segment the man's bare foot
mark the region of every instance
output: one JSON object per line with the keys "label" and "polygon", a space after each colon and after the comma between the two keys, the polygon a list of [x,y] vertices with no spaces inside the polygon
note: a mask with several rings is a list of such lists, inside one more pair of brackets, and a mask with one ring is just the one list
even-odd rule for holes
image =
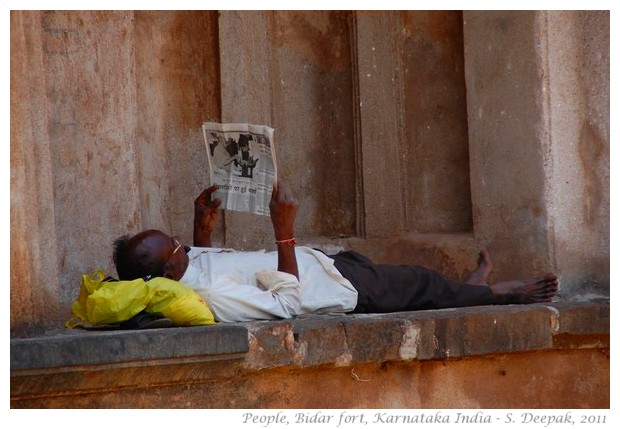
{"label": "man's bare foot", "polygon": [[487,250],[482,250],[479,255],[478,264],[477,269],[473,271],[465,282],[465,283],[475,285],[488,285],[487,277],[493,269],[493,265],[489,254]]}
{"label": "man's bare foot", "polygon": [[546,275],[544,278],[527,281],[513,281],[501,282],[490,286],[494,296],[494,304],[525,304],[546,302],[550,302],[552,298],[557,292],[559,283],[556,275],[551,273]]}

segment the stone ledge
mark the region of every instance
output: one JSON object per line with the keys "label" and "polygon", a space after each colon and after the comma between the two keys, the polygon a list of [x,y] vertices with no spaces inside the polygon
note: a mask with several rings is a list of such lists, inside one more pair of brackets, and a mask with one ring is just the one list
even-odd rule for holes
{"label": "stone ledge", "polygon": [[11,339],[10,353],[11,371],[27,370],[68,368],[82,366],[126,364],[133,362],[143,366],[146,362],[157,362],[162,363],[169,360],[190,359],[230,359],[241,358],[248,352],[247,329],[237,326],[222,325],[215,327],[176,328],[141,330],[104,330],[87,331],[79,329],[60,331],[44,337],[24,339]]}
{"label": "stone ledge", "polygon": [[[250,334],[250,350],[243,363],[246,368],[256,369],[278,366],[309,366],[329,364],[340,366],[384,361],[446,359],[491,354],[521,352],[556,348],[609,346],[609,301],[596,303],[559,303],[530,305],[490,306],[384,314],[335,316],[307,316],[291,320],[244,323]],[[564,341],[554,341],[558,336]]]}
{"label": "stone ledge", "polygon": [[[489,354],[510,353],[559,348],[609,348],[609,300],[597,302],[537,304],[525,306],[493,306],[369,315],[309,316],[286,320],[225,324],[208,327],[159,329],[135,331],[96,331],[66,330],[43,338],[11,339],[11,396],[55,390],[54,383],[62,391],[71,390],[71,383],[81,384],[75,390],[114,387],[114,371],[132,371],[132,377],[125,377],[126,388],[147,379],[152,383],[195,383],[211,378],[276,367],[309,367],[323,365],[339,367],[375,362],[418,360],[440,360]],[[43,381],[47,383],[46,387],[34,385]],[[80,376],[70,374],[79,372],[86,373]]]}
{"label": "stone ledge", "polygon": [[473,307],[468,308],[367,315],[309,316],[286,320],[228,324],[204,327],[159,329],[128,331],[98,331],[64,330],[39,338],[11,339],[11,402],[13,407],[74,406],[72,398],[129,397],[142,391],[147,397],[155,389],[189,392],[195,389],[229,388],[250,378],[256,381],[269,369],[325,371],[347,367],[393,363],[453,361],[468,357],[502,355],[531,351],[557,351],[561,356],[569,349],[598,349],[609,355],[609,300],[597,303],[555,303],[547,305]]}

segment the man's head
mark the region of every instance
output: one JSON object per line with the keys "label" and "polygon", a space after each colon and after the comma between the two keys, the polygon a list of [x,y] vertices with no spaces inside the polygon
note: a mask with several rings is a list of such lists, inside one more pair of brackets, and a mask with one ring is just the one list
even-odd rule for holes
{"label": "man's head", "polygon": [[172,237],[158,230],[146,230],[131,237],[126,235],[115,240],[113,258],[119,278],[123,280],[131,280],[148,276],[157,277],[167,277],[178,281],[186,271],[189,261],[187,254],[189,247],[181,244],[177,237]]}

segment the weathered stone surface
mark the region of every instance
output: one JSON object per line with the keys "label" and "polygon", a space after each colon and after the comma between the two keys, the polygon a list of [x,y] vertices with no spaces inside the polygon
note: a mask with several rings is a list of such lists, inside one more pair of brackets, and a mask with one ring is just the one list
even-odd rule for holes
{"label": "weathered stone surface", "polygon": [[111,331],[73,331],[37,338],[10,340],[11,370],[29,370],[62,367],[116,364],[138,361],[161,360],[172,360],[189,357],[201,357],[210,358],[218,356],[224,359],[236,358],[238,354],[248,352],[247,330],[243,327],[222,325],[204,327]]}
{"label": "weathered stone surface", "polygon": [[159,228],[190,242],[192,231],[193,199],[206,184],[205,151],[200,127],[203,120],[220,120],[217,62],[216,11],[28,11],[11,11],[11,297],[11,328],[13,336],[30,336],[58,327],[70,317],[69,306],[78,293],[80,275],[100,268],[113,275],[112,242],[116,237],[149,228]]}
{"label": "weathered stone surface", "polygon": [[[354,136],[353,95],[353,80],[350,33],[350,11],[220,11],[219,34],[222,90],[222,120],[226,122],[253,122],[275,127],[275,144],[278,162],[278,176],[286,185],[287,192],[300,206],[296,220],[297,237],[354,235],[356,231],[356,177]],[[229,211],[225,216],[227,245],[254,250],[258,246],[273,246],[272,227],[269,218]]]}
{"label": "weathered stone surface", "polygon": [[[480,409],[566,409],[610,408],[609,357],[597,349],[571,349],[488,355],[473,358],[360,364],[348,367],[327,366],[304,368],[281,367],[259,371],[231,373],[222,367],[220,377],[215,376],[196,382],[176,383],[152,382],[153,378],[141,377],[137,380],[143,384],[126,389],[74,390],[55,395],[48,394],[12,396],[11,407],[16,408],[229,408],[256,409],[381,409]],[[107,379],[124,381],[135,374],[107,373]],[[34,382],[40,393],[43,386]],[[169,375],[174,376],[175,372],[167,368]]]}
{"label": "weathered stone surface", "polygon": [[[79,274],[101,267],[112,273],[111,242],[117,235],[157,227],[191,240],[192,200],[208,180],[200,123],[205,120],[271,121],[281,132],[282,175],[300,206],[299,240],[358,247],[384,262],[421,262],[456,278],[472,265],[480,246],[492,251],[497,279],[525,278],[550,270],[561,275],[563,299],[609,296],[609,11],[463,11],[464,89],[461,82],[458,13],[385,12],[49,11],[11,11],[11,334],[13,338],[43,336],[69,317],[68,307],[77,294]],[[76,364],[12,370],[11,396],[23,406],[186,406],[301,405],[388,406],[607,406],[609,402],[609,310],[560,303],[520,309],[448,311],[386,316],[333,318],[248,324],[251,343],[244,357],[225,366],[190,336],[177,343],[165,336],[166,344],[207,354],[169,359],[155,332],[138,332],[129,345],[113,332],[95,345],[112,345],[110,353],[94,356],[81,344],[63,345],[34,337],[31,351],[49,364]],[[215,234],[216,243],[251,249],[272,245],[269,220],[227,213]],[[457,237],[454,242],[430,233],[420,244],[409,233],[448,231]],[[469,168],[463,160],[463,117],[468,119]],[[306,393],[305,388],[330,391],[321,398]],[[212,400],[208,395],[214,386],[227,394]],[[364,350],[365,332],[377,350]],[[391,394],[383,396],[376,382],[382,381]],[[277,385],[298,376],[301,384]],[[489,381],[482,393],[478,386],[481,376]],[[469,208],[467,168],[471,185],[471,214]],[[37,357],[18,359],[35,365]]]}
{"label": "weathered stone surface", "polygon": [[346,338],[351,355],[353,363],[359,363],[378,362],[400,359],[400,350],[405,334],[405,323],[401,320],[369,316],[367,317],[356,317],[346,320],[345,325]]}
{"label": "weathered stone surface", "polygon": [[247,324],[249,333],[250,348],[249,353],[244,362],[246,367],[255,369],[269,367],[273,367],[293,364],[297,351],[297,345],[295,342],[291,325],[289,321],[274,321],[272,322],[256,322]]}
{"label": "weathered stone surface", "polygon": [[36,338],[11,340],[11,371],[94,365],[107,365],[154,360],[162,361],[189,358],[242,359],[247,370],[283,366],[346,365],[409,359],[425,360],[549,349],[555,335],[609,335],[609,303],[579,303],[559,302],[550,304],[490,306],[371,315],[316,315],[287,320],[240,323],[204,327],[119,331],[68,331]]}
{"label": "weathered stone surface", "polygon": [[294,340],[299,344],[300,355],[297,364],[301,366],[309,366],[327,364],[332,364],[346,366],[351,362],[352,357],[348,346],[349,342],[346,330],[345,319],[347,318],[324,316],[319,318],[312,317],[306,318],[300,318],[292,322]]}
{"label": "weathered stone surface", "polygon": [[553,337],[554,347],[561,348],[609,348],[610,344],[610,308],[608,300],[598,300],[577,306],[568,303],[559,303],[553,307],[558,312],[556,329]]}
{"label": "weathered stone surface", "polygon": [[610,88],[609,84],[610,64],[610,11],[587,10],[583,11],[541,11],[541,28],[545,28],[545,37],[541,45],[546,50],[548,67],[542,80],[547,88],[547,110],[550,133],[544,148],[548,185],[545,197],[557,271],[562,273],[564,283],[561,293],[572,298],[578,295],[605,295],[609,284],[610,263],[609,254],[610,194],[608,188],[610,173]]}
{"label": "weathered stone surface", "polygon": [[610,304],[609,300],[594,301],[596,302],[584,303],[578,305],[568,302],[562,302],[554,303],[552,307],[556,309],[559,313],[558,319],[559,321],[557,334],[571,333],[572,334],[610,334]]}
{"label": "weathered stone surface", "polygon": [[[214,327],[165,329],[125,332],[88,332],[12,342],[11,397],[13,407],[181,407],[252,408],[274,407],[317,408],[405,408],[409,407],[472,408],[604,407],[609,405],[609,333],[606,324],[590,323],[610,309],[604,303],[555,303],[547,305],[474,307],[463,309],[410,312],[379,315],[312,316],[291,320],[222,325]],[[569,323],[558,333],[563,314],[571,314],[590,326],[589,330],[575,322],[576,333],[569,332]],[[17,360],[26,346],[29,354],[43,353],[36,364],[27,365]],[[602,341],[580,341],[585,331]],[[564,392],[560,398],[553,398],[552,392]]]}
{"label": "weathered stone surface", "polygon": [[467,90],[471,183],[474,229],[477,240],[490,248],[501,278],[529,278],[533,273],[556,272],[561,274],[562,286],[560,292],[566,298],[590,292],[605,295],[609,289],[609,167],[610,163],[609,118],[609,11],[465,11],[464,17],[465,75]]}
{"label": "weathered stone surface", "polygon": [[[80,274],[101,268],[112,274],[111,243],[115,237],[147,228],[160,228],[191,242],[192,200],[208,181],[200,124],[206,120],[269,122],[278,129],[282,178],[299,204],[298,241],[347,246],[349,236],[375,258],[388,262],[419,262],[444,270],[449,277],[461,276],[474,262],[477,249],[488,246],[494,257],[497,280],[526,277],[553,270],[562,275],[564,298],[609,294],[609,11],[463,11],[462,37],[459,11],[377,11],[369,12],[327,11],[11,11],[11,333],[17,337],[34,336],[61,325],[78,290]],[[249,249],[272,246],[270,219],[226,212],[214,236],[215,244]],[[437,233],[468,236],[458,248]],[[421,231],[430,233],[421,244],[407,236]]]}
{"label": "weathered stone surface", "polygon": [[459,310],[457,318],[439,314],[434,318],[434,326],[433,339],[436,344],[435,353],[430,356],[434,358],[449,357],[457,357],[507,352],[517,350],[525,351],[543,349],[551,347],[551,318],[554,314],[544,307],[534,306],[508,306],[504,307],[478,307]]}

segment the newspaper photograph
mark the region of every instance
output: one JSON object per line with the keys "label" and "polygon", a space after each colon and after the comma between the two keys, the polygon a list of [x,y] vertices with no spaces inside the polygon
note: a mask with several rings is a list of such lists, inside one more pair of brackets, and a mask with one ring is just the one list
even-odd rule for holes
{"label": "newspaper photograph", "polygon": [[214,193],[214,197],[219,197],[222,201],[220,209],[247,212],[269,216],[269,206],[273,185],[277,178],[277,171],[273,138],[274,129],[263,125],[241,124],[226,124],[207,122],[202,125],[208,161],[211,185],[216,185],[220,188]]}

